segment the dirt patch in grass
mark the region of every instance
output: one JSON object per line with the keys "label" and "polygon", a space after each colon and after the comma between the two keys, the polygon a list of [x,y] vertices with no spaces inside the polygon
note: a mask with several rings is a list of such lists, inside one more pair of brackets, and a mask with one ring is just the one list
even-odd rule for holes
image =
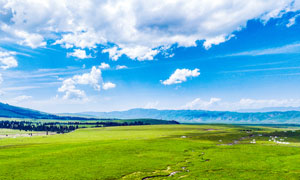
{"label": "dirt patch in grass", "polygon": [[58,133],[54,132],[47,132],[49,133],[43,132],[39,132],[41,133],[34,133],[18,134],[12,134],[0,135],[0,139],[7,138],[13,138],[22,137],[26,137],[41,136],[54,135]]}

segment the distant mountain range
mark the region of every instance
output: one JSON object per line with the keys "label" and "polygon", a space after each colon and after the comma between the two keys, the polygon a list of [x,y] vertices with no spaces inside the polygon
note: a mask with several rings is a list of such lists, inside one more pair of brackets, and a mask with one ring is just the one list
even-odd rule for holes
{"label": "distant mountain range", "polygon": [[283,111],[261,112],[241,112],[219,111],[191,110],[168,110],[146,109],[133,109],[126,111],[98,112],[67,113],[63,114],[54,114],[42,112],[30,109],[13,106],[6,104],[0,103],[0,117],[13,118],[43,119],[71,120],[93,120],[104,119],[108,120],[113,119],[134,119],[145,118],[167,120],[174,120],[183,123],[239,123],[268,124],[272,123],[274,124],[279,123],[300,124],[300,111]]}
{"label": "distant mountain range", "polygon": [[[191,110],[168,110],[146,109],[130,109],[132,110],[124,111],[100,112],[83,112],[79,114],[81,115],[92,116],[96,117],[107,118],[118,118],[122,119],[135,118],[148,118],[170,120],[174,120],[178,121],[182,123],[283,123],[300,124],[300,111],[288,111],[258,112],[241,112],[219,111]],[[76,115],[75,113],[71,115]]]}
{"label": "distant mountain range", "polygon": [[0,117],[11,118],[19,118],[38,119],[48,119],[67,120],[92,120],[97,119],[99,118],[91,117],[78,117],[68,116],[64,116],[53,114],[43,112],[35,110],[24,108],[13,106],[8,104],[0,103]]}

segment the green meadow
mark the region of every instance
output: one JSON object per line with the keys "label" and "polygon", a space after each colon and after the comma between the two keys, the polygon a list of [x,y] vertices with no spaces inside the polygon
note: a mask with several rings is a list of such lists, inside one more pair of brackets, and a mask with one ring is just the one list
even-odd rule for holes
{"label": "green meadow", "polygon": [[[164,179],[300,179],[300,133],[299,129],[253,126],[213,125],[149,125],[145,126],[131,126],[91,128],[79,129],[73,132],[55,135],[11,138],[0,138],[0,180],[7,180],[88,180],[105,179],[109,180],[116,179],[147,179],[151,180]],[[2,134],[15,132],[20,133],[16,130],[7,130],[1,129]]]}

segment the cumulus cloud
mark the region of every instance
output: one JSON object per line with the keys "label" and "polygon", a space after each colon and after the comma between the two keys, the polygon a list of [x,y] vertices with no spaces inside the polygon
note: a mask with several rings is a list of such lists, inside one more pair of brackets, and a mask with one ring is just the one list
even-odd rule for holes
{"label": "cumulus cloud", "polygon": [[101,69],[106,69],[110,68],[110,65],[103,62],[102,62],[100,66],[98,67]]}
{"label": "cumulus cloud", "polygon": [[15,55],[17,54],[15,52],[7,51],[1,51],[0,49],[0,68],[2,69],[6,69],[16,67],[18,66],[18,63],[14,56]]}
{"label": "cumulus cloud", "polygon": [[24,30],[20,29],[16,29],[16,28],[7,24],[5,24],[2,22],[0,22],[0,32],[4,33],[6,37],[6,40],[9,39],[12,41],[14,41],[18,43],[16,44],[28,46],[32,48],[42,47],[46,46],[47,43],[44,40],[44,38],[42,34],[28,32]]}
{"label": "cumulus cloud", "polygon": [[103,83],[102,86],[103,89],[106,90],[113,88],[117,87],[116,86],[115,84],[110,82],[105,82],[107,83]]}
{"label": "cumulus cloud", "polygon": [[61,87],[58,90],[58,91],[66,94],[63,97],[63,99],[86,99],[86,94],[84,90],[82,90],[78,89],[77,85],[87,85],[92,86],[94,90],[99,91],[101,90],[102,85],[102,89],[106,90],[112,88],[114,88],[116,85],[110,82],[104,83],[102,77],[102,73],[100,69],[95,66],[94,65],[89,73],[85,73],[81,75],[76,75],[70,78],[64,80]]}
{"label": "cumulus cloud", "polygon": [[[87,49],[93,49],[99,46],[104,47],[103,53],[109,53],[110,59],[115,60],[125,55],[132,59],[141,60],[153,60],[156,55],[165,51],[165,47],[177,46],[184,47],[196,46],[199,40],[204,42],[204,47],[209,48],[213,45],[219,44],[231,38],[233,32],[242,29],[250,19],[258,19],[266,23],[271,18],[279,17],[287,12],[300,10],[300,0],[250,0],[246,1],[236,0],[222,0],[206,1],[192,0],[187,2],[186,0],[163,1],[157,0],[148,1],[144,0],[118,0],[108,1],[86,0],[71,1],[51,0],[36,1],[26,0],[4,0],[0,2],[0,11],[6,18],[0,19],[0,32],[5,40],[34,48],[44,46],[49,42],[54,42],[66,48]],[[85,57],[82,51],[77,51],[79,57]]]}
{"label": "cumulus cloud", "polygon": [[43,47],[46,45],[46,42],[44,42],[44,39],[42,35],[34,33],[29,33],[25,31],[15,31],[17,30],[13,31],[15,36],[22,39],[17,42],[21,45],[25,45],[28,46],[32,48]]}
{"label": "cumulus cloud", "polygon": [[184,107],[184,108],[189,109],[208,109],[216,104],[222,100],[219,98],[212,98],[208,101],[203,100],[199,98],[197,98],[192,101],[187,103]]}
{"label": "cumulus cloud", "polygon": [[74,51],[72,52],[67,53],[67,56],[70,57],[71,56],[76,57],[80,59],[82,59],[91,58],[92,56],[91,55],[87,55],[85,50],[79,49],[74,49]]}
{"label": "cumulus cloud", "polygon": [[176,69],[176,70],[167,80],[161,81],[162,84],[167,85],[177,84],[187,81],[187,78],[190,77],[196,77],[200,75],[199,69],[195,68],[197,69],[192,70],[186,69]]}
{"label": "cumulus cloud", "polygon": [[116,70],[125,69],[129,68],[128,67],[124,65],[117,65],[116,68]]}

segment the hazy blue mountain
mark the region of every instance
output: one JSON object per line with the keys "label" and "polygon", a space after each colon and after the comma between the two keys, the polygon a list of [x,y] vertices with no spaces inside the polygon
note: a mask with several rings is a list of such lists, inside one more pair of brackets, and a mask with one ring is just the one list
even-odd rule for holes
{"label": "hazy blue mountain", "polygon": [[71,116],[61,116],[54,114],[47,113],[30,109],[19,107],[13,106],[8,104],[0,103],[0,117],[13,118],[21,118],[40,119],[49,119],[68,120],[82,120],[97,119],[95,118],[75,117]]}
{"label": "hazy blue mountain", "polygon": [[20,107],[13,106],[8,104],[0,103],[0,118],[16,118],[37,119],[46,119],[67,120],[109,120],[107,121],[113,120],[116,122],[134,122],[141,121],[147,124],[176,124],[179,122],[173,121],[168,121],[153,119],[146,118],[144,119],[139,118],[133,119],[123,120],[119,120],[115,118],[99,118],[93,115],[88,115],[77,113],[79,114],[72,114],[68,113],[64,114],[59,114],[61,115],[47,113],[34,110]]}
{"label": "hazy blue mountain", "polygon": [[6,104],[0,103],[0,117],[19,118],[44,119],[74,120],[85,120],[108,119],[131,119],[148,118],[152,119],[173,120],[178,121],[184,123],[287,123],[300,124],[300,111],[290,111],[282,112],[284,111],[264,112],[241,112],[219,111],[190,110],[168,110],[146,109],[133,109],[126,111],[100,112],[84,112],[76,114],[77,113],[70,113],[63,115],[59,115],[42,112],[30,109],[13,106]]}
{"label": "hazy blue mountain", "polygon": [[279,111],[271,112],[254,112],[244,113],[240,112],[218,111],[190,110],[168,110],[146,109],[132,109],[127,111],[100,112],[83,112],[79,114],[83,114],[103,118],[118,118],[122,119],[133,118],[148,118],[170,120],[175,120],[184,123],[295,123],[300,124],[300,111],[291,111],[283,112]]}

